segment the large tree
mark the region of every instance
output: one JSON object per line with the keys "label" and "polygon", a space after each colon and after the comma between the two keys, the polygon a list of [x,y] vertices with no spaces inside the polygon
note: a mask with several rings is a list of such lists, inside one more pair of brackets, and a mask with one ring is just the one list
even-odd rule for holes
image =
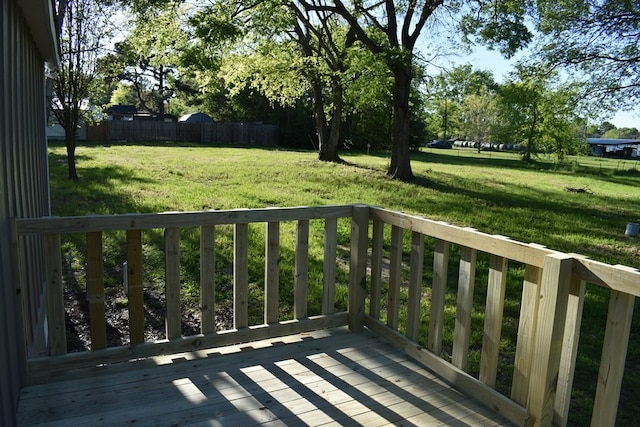
{"label": "large tree", "polygon": [[438,24],[438,10],[453,18],[466,34],[479,33],[505,54],[510,55],[529,42],[532,36],[523,19],[528,10],[517,2],[506,2],[499,0],[481,0],[471,3],[460,1],[445,2],[444,0],[393,0],[371,1],[313,0],[298,0],[307,10],[325,10],[340,14],[363,44],[375,54],[382,57],[393,75],[393,144],[391,160],[388,175],[399,180],[411,181],[413,177],[410,160],[410,149],[412,142],[410,120],[410,96],[416,58],[415,49],[419,38],[429,23]]}
{"label": "large tree", "polygon": [[[341,0],[300,0],[301,5],[307,10],[328,11],[341,15],[347,22],[360,41],[373,53],[382,57],[393,75],[393,140],[391,161],[387,174],[392,177],[404,181],[414,180],[410,161],[411,133],[410,98],[411,86],[414,75],[414,50],[419,37],[427,22],[439,7],[443,5],[443,0],[429,0],[402,2],[388,0],[373,3],[356,1],[344,4]],[[375,36],[382,34],[383,38]]]}
{"label": "large tree", "polygon": [[72,180],[78,180],[75,155],[78,129],[82,121],[89,118],[89,109],[88,102],[92,83],[96,76],[96,64],[109,35],[109,20],[108,1],[92,0],[69,0],[65,2],[59,2],[58,17],[58,23],[60,30],[61,65],[53,82],[52,114],[65,131],[65,139],[68,163],[68,177]]}

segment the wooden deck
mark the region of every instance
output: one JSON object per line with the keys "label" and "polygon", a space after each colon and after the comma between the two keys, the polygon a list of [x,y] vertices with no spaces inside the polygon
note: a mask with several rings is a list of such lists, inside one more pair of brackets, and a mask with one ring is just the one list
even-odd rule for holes
{"label": "wooden deck", "polygon": [[361,425],[369,427],[387,425],[418,426],[495,426],[510,425],[508,421],[456,390],[384,341],[367,330],[355,334],[342,327],[240,345],[94,368],[74,373],[57,382],[27,387],[22,391],[18,415],[18,425],[144,425],[180,426],[189,425],[269,426],[298,425]]}

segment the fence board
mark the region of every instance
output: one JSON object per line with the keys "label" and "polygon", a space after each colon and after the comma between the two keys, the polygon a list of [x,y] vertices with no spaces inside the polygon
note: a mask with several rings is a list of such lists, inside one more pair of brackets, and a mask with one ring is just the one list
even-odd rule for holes
{"label": "fence board", "polygon": [[452,354],[452,363],[458,368],[462,370],[466,369],[468,361],[469,346],[471,334],[471,325],[477,254],[477,250],[466,247],[462,247],[459,268],[459,272],[454,339]]}
{"label": "fence board", "polygon": [[112,120],[89,126],[87,130],[87,139],[97,141],[173,141],[221,144],[235,144],[259,146],[276,146],[278,142],[278,126],[260,123],[200,123],[164,122],[153,120]]}
{"label": "fence board", "polygon": [[302,319],[307,317],[308,274],[308,270],[309,220],[301,220],[297,222],[296,233],[295,275],[294,292],[294,319]]}
{"label": "fence board", "polygon": [[167,339],[174,339],[181,336],[181,312],[180,308],[181,304],[180,297],[180,228],[167,228],[165,231],[165,286],[166,308],[166,333]]}
{"label": "fence board", "polygon": [[434,251],[433,266],[432,292],[431,299],[431,309],[429,325],[429,334],[427,342],[427,348],[436,354],[441,354],[444,326],[444,319],[445,297],[447,281],[449,253],[450,243],[440,239],[436,239]]}
{"label": "fence board", "polygon": [[102,233],[98,232],[94,232],[86,234],[87,246],[87,271],[86,276],[89,305],[90,330],[91,342],[91,350],[102,349],[106,347],[106,329],[104,283],[104,269],[103,254]]}
{"label": "fence board", "polygon": [[200,229],[200,299],[201,321],[201,330],[202,334],[208,334],[216,331],[215,314],[215,226],[202,226]]}
{"label": "fence board", "polygon": [[482,382],[493,388],[495,385],[497,374],[500,344],[507,273],[507,267],[508,259],[493,255],[490,258],[490,264],[486,302],[484,329],[482,348],[479,378]]}
{"label": "fence board", "polygon": [[144,299],[142,271],[143,267],[142,246],[142,238],[140,230],[129,230],[126,237],[127,241],[128,297],[129,318],[130,340],[130,344],[140,344],[144,342],[144,332],[145,328],[144,321]]}

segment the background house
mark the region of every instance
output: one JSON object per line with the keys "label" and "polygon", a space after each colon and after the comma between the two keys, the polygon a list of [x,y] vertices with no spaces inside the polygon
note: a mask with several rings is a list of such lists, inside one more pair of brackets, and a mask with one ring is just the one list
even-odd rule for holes
{"label": "background house", "polygon": [[589,146],[591,154],[597,156],[610,156],[630,158],[636,158],[640,157],[640,140],[634,139],[617,139],[595,138],[587,138],[587,143]]}
{"label": "background house", "polygon": [[1,400],[0,425],[11,426],[15,424],[15,412],[21,386],[25,383],[25,355],[42,353],[46,347],[46,337],[43,329],[45,314],[41,309],[45,291],[44,268],[33,268],[20,277],[17,267],[25,257],[42,261],[43,248],[41,240],[35,237],[24,242],[18,248],[13,239],[12,219],[48,215],[50,211],[46,129],[47,83],[44,69],[54,70],[59,63],[57,38],[55,34],[53,0],[2,0],[0,4],[1,40],[0,60],[2,72],[0,82],[0,353],[0,396]]}

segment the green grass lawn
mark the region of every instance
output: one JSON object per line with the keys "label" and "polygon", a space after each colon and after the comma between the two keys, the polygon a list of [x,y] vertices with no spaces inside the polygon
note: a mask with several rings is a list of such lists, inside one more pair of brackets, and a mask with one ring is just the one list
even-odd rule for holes
{"label": "green grass lawn", "polygon": [[[178,211],[354,203],[359,202],[445,221],[526,242],[535,242],[556,250],[579,253],[603,262],[640,267],[640,239],[624,236],[626,223],[640,221],[640,162],[584,157],[570,158],[571,163],[561,168],[544,159],[526,165],[516,154],[462,150],[424,150],[413,154],[412,165],[416,180],[410,184],[389,180],[385,174],[389,161],[388,153],[342,153],[345,164],[318,163],[314,152],[251,148],[210,147],[199,145],[160,143],[144,144],[88,144],[77,148],[77,164],[81,182],[71,182],[66,179],[66,159],[64,146],[54,144],[50,148],[51,195],[53,215],[116,214],[134,212]],[[602,334],[594,331],[601,330],[606,318],[608,293],[600,289],[588,287],[579,358],[581,365],[576,375],[571,425],[584,425],[590,417],[589,403],[593,398],[593,376],[597,374]],[[627,374],[623,386],[618,425],[636,424],[640,398],[640,309],[636,308],[627,360]],[[185,271],[186,293],[196,297],[195,273],[192,285],[189,271]],[[519,302],[515,297],[505,303],[506,311],[514,311],[517,319]],[[184,269],[197,268],[197,262],[186,259]],[[197,249],[184,248],[185,257],[196,256]],[[348,233],[348,224],[341,224],[342,235]],[[162,257],[156,253],[158,269],[162,267]]]}

